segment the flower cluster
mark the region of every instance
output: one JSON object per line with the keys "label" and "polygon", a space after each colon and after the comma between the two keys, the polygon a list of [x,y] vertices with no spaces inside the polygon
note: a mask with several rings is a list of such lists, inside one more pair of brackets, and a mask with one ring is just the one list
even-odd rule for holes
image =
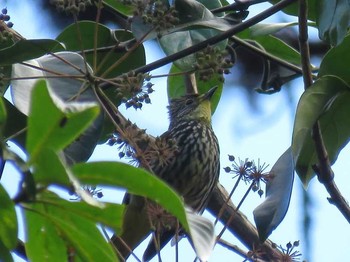
{"label": "flower cluster", "polygon": [[226,49],[224,50],[217,46],[208,46],[208,47],[196,53],[196,57],[197,61],[194,65],[194,70],[198,71],[200,80],[204,81],[208,81],[210,78],[216,74],[218,74],[219,80],[223,82],[224,80],[222,74],[226,74],[230,73],[229,69],[234,65],[233,64]]}
{"label": "flower cluster", "polygon": [[50,3],[56,6],[57,10],[61,12],[64,11],[67,13],[71,14],[75,14],[75,15],[86,10],[87,7],[92,5],[92,1],[90,0],[50,0]]}
{"label": "flower cluster", "polygon": [[233,164],[224,168],[225,172],[228,173],[233,174],[235,179],[237,177],[247,183],[252,183],[252,190],[262,196],[264,192],[261,187],[261,182],[266,183],[267,180],[271,179],[272,174],[264,170],[269,166],[264,163],[261,165],[259,160],[257,164],[253,161],[249,161],[248,159],[243,160],[239,159],[237,163],[235,157],[229,154],[229,160]]}
{"label": "flower cluster", "polygon": [[12,37],[12,34],[8,29],[13,27],[13,23],[10,21],[10,17],[8,14],[7,8],[3,8],[1,11],[0,16],[0,43],[6,41]]}

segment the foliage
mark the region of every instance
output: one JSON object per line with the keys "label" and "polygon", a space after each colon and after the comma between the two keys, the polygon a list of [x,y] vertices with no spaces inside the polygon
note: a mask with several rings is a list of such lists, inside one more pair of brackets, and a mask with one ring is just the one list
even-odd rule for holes
{"label": "foliage", "polygon": [[[124,118],[117,108],[122,105],[140,109],[144,103],[149,103],[152,90],[152,70],[168,63],[173,63],[167,79],[168,99],[188,93],[198,92],[202,93],[214,86],[221,87],[212,101],[213,113],[220,100],[226,74],[235,63],[237,46],[243,46],[264,59],[264,75],[259,92],[271,94],[280,91],[292,78],[301,77],[314,80],[308,84],[305,80],[305,91],[299,100],[295,118],[291,145],[266,175],[265,169],[246,161],[238,164],[232,159],[234,169],[225,167],[225,171],[237,174],[238,178],[251,182],[251,190],[261,181],[266,182],[266,201],[253,211],[260,240],[265,241],[287,213],[295,170],[306,187],[316,174],[325,185],[333,180],[332,173],[325,173],[323,166],[329,169],[350,139],[350,125],[348,115],[350,94],[349,63],[349,1],[308,1],[308,15],[319,32],[319,37],[329,45],[329,51],[323,57],[319,67],[311,67],[307,52],[295,49],[277,34],[298,24],[300,30],[308,27],[306,21],[268,24],[260,23],[263,19],[283,10],[289,14],[300,17],[307,11],[294,0],[270,1],[277,4],[246,20],[246,12],[254,1],[250,1],[244,6],[239,2],[229,5],[226,1],[190,0],[161,1],[119,1],[90,1],[50,1],[75,18],[75,22],[62,30],[56,39],[25,39],[13,29],[5,8],[0,15],[0,86],[2,95],[11,87],[13,105],[4,97],[0,100],[1,170],[11,162],[21,173],[21,186],[14,199],[0,184],[0,261],[12,261],[11,252],[20,254],[30,261],[61,261],[68,256],[79,261],[117,261],[117,255],[100,230],[107,228],[119,234],[123,220],[124,205],[100,201],[94,191],[98,187],[124,188],[133,193],[156,201],[179,220],[183,228],[193,236],[197,254],[201,254],[201,241],[210,242],[196,227],[196,217],[187,212],[180,196],[147,169],[147,162],[151,158],[143,150],[145,143],[155,143],[155,139]],[[107,142],[121,147],[120,157],[126,156],[133,160],[140,168],[118,162],[86,163],[97,144]],[[155,38],[167,56],[157,61],[146,64],[147,51],[144,42]],[[98,22],[103,8],[115,16],[116,23],[122,19],[129,27],[116,30]],[[23,243],[18,237],[16,206],[25,212],[24,226],[27,239]],[[97,21],[79,21],[79,14],[94,4]],[[78,201],[70,201],[52,191],[55,186],[63,192],[74,192]],[[265,259],[277,254],[251,255],[247,252],[240,255],[248,259]],[[10,141],[16,143],[24,153],[25,157],[6,145]],[[271,66],[272,62],[288,70],[286,74],[282,74]],[[246,247],[251,250],[258,244],[252,240]],[[316,130],[323,136],[315,139]],[[282,257],[286,253],[275,251]]]}

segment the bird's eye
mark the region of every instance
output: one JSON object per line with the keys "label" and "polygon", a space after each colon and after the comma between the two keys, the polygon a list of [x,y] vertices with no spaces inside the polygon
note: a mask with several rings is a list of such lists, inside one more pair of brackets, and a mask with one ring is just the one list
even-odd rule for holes
{"label": "bird's eye", "polygon": [[185,103],[187,105],[189,105],[193,103],[193,99],[187,99]]}

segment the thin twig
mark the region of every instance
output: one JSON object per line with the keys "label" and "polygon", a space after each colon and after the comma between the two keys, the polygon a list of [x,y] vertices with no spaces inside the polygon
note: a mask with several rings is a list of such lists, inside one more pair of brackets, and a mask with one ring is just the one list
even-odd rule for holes
{"label": "thin twig", "polygon": [[[313,167],[315,172],[318,177],[319,181],[324,185],[331,198],[330,202],[336,206],[350,224],[350,209],[349,205],[338,189],[335,183],[334,179],[334,175],[327,152],[322,135],[320,125],[318,120],[314,125],[312,129],[312,137],[314,141],[315,145],[315,150],[317,155],[318,161],[318,165]],[[310,59],[310,55],[308,43],[307,9],[307,0],[299,0],[299,42],[301,55],[302,59],[303,77],[305,89],[309,88],[313,83],[311,75]]]}
{"label": "thin twig", "polygon": [[265,262],[267,261],[257,258],[253,258],[248,256],[247,252],[246,252],[242,249],[235,245],[233,245],[230,243],[222,239],[219,239],[217,243],[235,253],[246,259],[243,261],[261,262]]}

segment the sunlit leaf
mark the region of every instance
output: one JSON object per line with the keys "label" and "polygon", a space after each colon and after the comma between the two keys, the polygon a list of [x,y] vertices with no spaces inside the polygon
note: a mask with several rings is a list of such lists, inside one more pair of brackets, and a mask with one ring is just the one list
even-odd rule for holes
{"label": "sunlit leaf", "polygon": [[11,46],[0,50],[0,66],[13,64],[36,58],[48,53],[54,49],[59,50],[64,50],[63,46],[57,41],[50,39],[35,39],[31,40],[20,40]]}
{"label": "sunlit leaf", "polygon": [[[62,239],[54,225],[50,221],[48,218],[37,212],[35,212],[39,210],[25,210],[26,226],[26,230],[27,240],[25,244],[26,249],[26,253],[28,257],[31,261],[51,261],[56,262],[62,261],[63,258],[67,256],[67,252],[64,240]],[[36,208],[40,210],[41,213],[45,213],[45,207],[42,205],[36,205]]]}
{"label": "sunlit leaf", "polygon": [[323,138],[331,163],[334,163],[343,147],[348,143],[350,136],[350,118],[347,116],[350,109],[350,87],[339,78],[332,76],[324,76],[319,79],[309,88],[303,94],[299,102],[296,114],[293,135],[292,146],[294,159],[296,166],[296,170],[305,187],[314,175],[312,166],[318,163],[314,142],[311,136],[313,126],[318,119],[319,121]]}
{"label": "sunlit leaf", "polygon": [[256,207],[253,212],[256,225],[259,233],[259,239],[264,242],[274,229],[280,224],[288,210],[292,189],[294,177],[294,166],[292,152],[291,148],[288,148],[280,157],[270,171],[271,178],[266,182],[266,197],[263,203]]}
{"label": "sunlit leaf", "polygon": [[25,206],[31,211],[29,212],[35,212],[39,214],[49,221],[55,228],[60,237],[67,243],[68,243],[71,249],[84,261],[118,261],[114,251],[101,234],[97,227],[95,222],[88,219],[73,212],[69,212],[53,205],[47,204],[32,203]]}
{"label": "sunlit leaf", "polygon": [[324,0],[316,1],[317,13],[316,20],[319,30],[319,35],[320,39],[324,40],[334,46],[340,44],[343,40],[348,31],[350,20],[350,2],[347,0],[340,0],[334,1]]}
{"label": "sunlit leaf", "polygon": [[26,147],[33,162],[43,148],[50,148],[57,151],[61,150],[67,146],[79,136],[82,132],[93,120],[99,114],[99,108],[96,104],[90,103],[65,103],[48,91],[45,81],[39,81],[32,92],[32,101],[31,112],[28,121],[28,130],[27,143]]}
{"label": "sunlit leaf", "polygon": [[9,249],[0,241],[0,261],[5,262],[12,262],[14,261],[11,254]]}
{"label": "sunlit leaf", "polygon": [[72,170],[75,176],[83,183],[91,185],[101,185],[121,187],[126,188],[130,193],[135,194],[149,198],[155,201],[161,205],[167,210],[178,218],[184,228],[188,231],[188,226],[182,201],[177,194],[162,181],[153,175],[142,169],[133,167],[124,163],[112,162],[93,162],[91,163],[77,164],[72,167]]}
{"label": "sunlit leaf", "polygon": [[85,202],[75,202],[67,201],[59,197],[55,194],[48,191],[39,193],[37,197],[37,201],[46,205],[51,205],[55,207],[62,212],[69,212],[74,213],[89,220],[102,224],[111,228],[118,232],[121,230],[121,226],[124,209],[124,206],[115,204],[108,203],[104,203],[104,207],[100,208],[95,206],[90,205]]}
{"label": "sunlit leaf", "polygon": [[0,232],[0,242],[2,242],[5,247],[9,249],[13,249],[17,244],[17,234],[18,232],[17,219],[14,202],[12,201],[6,191],[0,183],[0,225],[1,223]]}
{"label": "sunlit leaf", "polygon": [[68,187],[72,190],[84,201],[92,206],[100,207],[104,206],[102,202],[97,201],[96,199],[83,189],[83,186],[78,179],[74,176],[65,162],[58,154],[57,152],[48,147],[43,147],[33,163],[33,169],[35,180],[38,184],[47,186],[52,185],[59,185],[63,186]]}

